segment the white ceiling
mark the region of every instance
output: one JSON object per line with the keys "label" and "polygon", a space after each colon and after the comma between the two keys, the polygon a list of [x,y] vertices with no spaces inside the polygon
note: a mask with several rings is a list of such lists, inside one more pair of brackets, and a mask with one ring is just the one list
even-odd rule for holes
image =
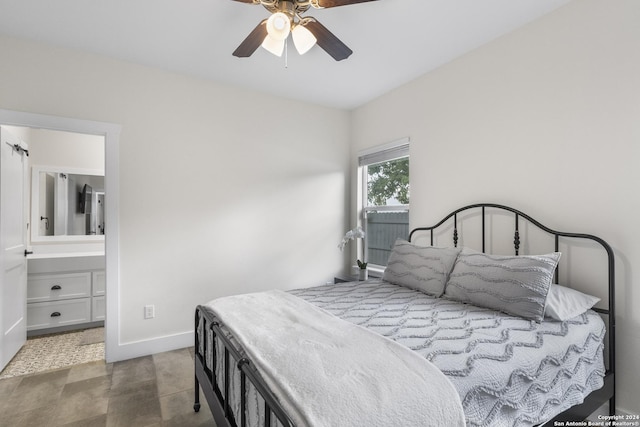
{"label": "white ceiling", "polygon": [[332,107],[353,109],[461,55],[546,14],[571,0],[381,0],[322,10],[311,9],[304,15],[315,17],[355,52],[349,59],[337,62],[317,46],[302,57],[289,44],[288,63],[260,48],[249,58],[240,59],[232,56],[232,52],[268,13],[264,7],[228,0],[0,0],[0,33],[86,51],[189,75]]}

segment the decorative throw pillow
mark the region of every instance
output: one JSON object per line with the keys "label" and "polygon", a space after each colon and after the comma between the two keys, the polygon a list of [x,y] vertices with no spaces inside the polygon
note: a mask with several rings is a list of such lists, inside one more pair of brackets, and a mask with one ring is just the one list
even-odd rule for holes
{"label": "decorative throw pillow", "polygon": [[601,299],[572,289],[552,283],[547,297],[545,311],[545,316],[557,320],[564,321],[582,314],[586,311],[594,306]]}
{"label": "decorative throw pillow", "polygon": [[460,250],[456,248],[444,248],[419,246],[404,240],[397,239],[389,258],[383,277],[385,281],[421,291],[432,296],[439,297],[443,294],[444,288],[456,258]]}
{"label": "decorative throw pillow", "polygon": [[540,322],[543,318],[547,295],[552,281],[554,272],[561,254],[557,252],[545,255],[507,256],[490,255],[470,250],[465,248],[458,256],[445,290],[445,296],[451,299],[500,311]]}

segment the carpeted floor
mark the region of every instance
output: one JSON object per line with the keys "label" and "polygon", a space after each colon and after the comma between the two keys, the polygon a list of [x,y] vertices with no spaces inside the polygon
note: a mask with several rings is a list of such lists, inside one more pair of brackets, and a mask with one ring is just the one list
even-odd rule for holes
{"label": "carpeted floor", "polygon": [[104,328],[94,328],[89,329],[29,338],[24,346],[0,374],[0,379],[36,373],[75,365],[93,361],[104,360]]}

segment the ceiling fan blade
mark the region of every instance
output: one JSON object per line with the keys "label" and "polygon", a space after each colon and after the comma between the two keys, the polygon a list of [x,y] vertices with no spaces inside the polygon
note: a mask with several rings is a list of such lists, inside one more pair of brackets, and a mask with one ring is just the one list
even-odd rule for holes
{"label": "ceiling fan blade", "polygon": [[341,41],[323,25],[316,21],[314,20],[308,22],[305,26],[317,39],[317,44],[337,61],[339,61],[347,58],[354,52]]}
{"label": "ceiling fan blade", "polygon": [[267,20],[265,19],[258,24],[254,29],[245,39],[238,47],[233,53],[232,55],[240,58],[247,57],[251,56],[261,45],[268,33],[267,34],[266,22]]}
{"label": "ceiling fan blade", "polygon": [[[329,8],[343,6],[360,3],[371,1],[376,1],[374,0],[317,0],[318,6],[325,8]],[[235,0],[238,1],[243,1],[241,0]]]}

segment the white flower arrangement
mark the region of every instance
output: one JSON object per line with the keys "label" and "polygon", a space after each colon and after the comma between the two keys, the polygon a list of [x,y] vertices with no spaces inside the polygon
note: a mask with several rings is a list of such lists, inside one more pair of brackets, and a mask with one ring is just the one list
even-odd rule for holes
{"label": "white flower arrangement", "polygon": [[[348,231],[342,239],[342,240],[338,246],[341,251],[343,251],[345,247],[350,240],[354,240],[358,238],[365,238],[366,235],[362,227],[358,226],[358,227]],[[358,259],[357,262],[358,266],[361,270],[365,270],[367,267],[367,263]]]}

